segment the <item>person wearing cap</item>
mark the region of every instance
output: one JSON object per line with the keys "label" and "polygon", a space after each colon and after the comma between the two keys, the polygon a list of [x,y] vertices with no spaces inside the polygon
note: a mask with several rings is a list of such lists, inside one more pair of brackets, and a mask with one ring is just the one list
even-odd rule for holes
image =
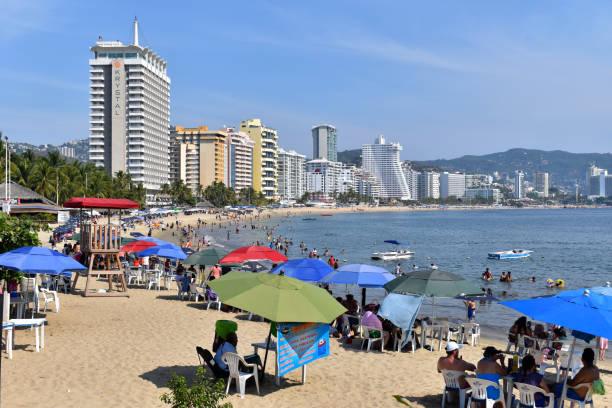
{"label": "person wearing cap", "polygon": [[[452,340],[446,344],[446,356],[439,359],[437,365],[438,373],[443,370],[464,371],[475,371],[476,366],[463,360],[459,356],[459,350],[463,347]],[[469,388],[469,384],[465,380],[465,376],[459,376],[459,383],[461,388]]]}
{"label": "person wearing cap", "polygon": [[[477,365],[477,378],[479,378],[491,381],[499,385],[500,378],[505,376],[508,374],[507,369],[504,364],[504,357],[501,351],[492,346],[487,346],[484,351],[484,358],[479,361]],[[487,388],[487,398],[495,400],[500,397],[500,388],[495,388],[491,386]],[[503,407],[503,403],[498,403],[494,404],[494,408],[498,408]]]}

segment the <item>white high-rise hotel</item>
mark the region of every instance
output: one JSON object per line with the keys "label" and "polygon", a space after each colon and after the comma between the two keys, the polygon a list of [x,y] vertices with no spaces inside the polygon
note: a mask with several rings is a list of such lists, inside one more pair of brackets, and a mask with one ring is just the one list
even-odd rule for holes
{"label": "white high-rise hotel", "polygon": [[411,199],[409,188],[402,169],[400,158],[400,153],[402,146],[398,143],[386,143],[383,134],[376,139],[375,144],[366,144],[362,145],[362,165],[363,169],[375,176],[379,183],[379,198],[394,198],[403,200],[407,200]]}
{"label": "white high-rise hotel", "polygon": [[147,47],[140,47],[138,37],[138,21],[134,19],[134,44],[126,45],[119,41],[102,41],[102,36],[91,49],[95,56],[90,61],[91,98],[89,158],[97,166],[104,167],[112,176],[119,171],[128,172],[136,183],[141,183],[148,191],[159,190],[161,185],[168,182],[169,172],[169,126],[170,78],[166,75],[167,63]]}

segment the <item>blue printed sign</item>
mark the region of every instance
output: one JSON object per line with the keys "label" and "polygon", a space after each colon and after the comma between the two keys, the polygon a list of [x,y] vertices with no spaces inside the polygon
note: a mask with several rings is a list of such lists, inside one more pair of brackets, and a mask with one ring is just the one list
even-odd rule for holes
{"label": "blue printed sign", "polygon": [[282,376],[288,372],[318,359],[329,355],[329,325],[322,323],[279,323],[277,336],[278,344],[278,350],[277,354],[279,371],[279,376]]}

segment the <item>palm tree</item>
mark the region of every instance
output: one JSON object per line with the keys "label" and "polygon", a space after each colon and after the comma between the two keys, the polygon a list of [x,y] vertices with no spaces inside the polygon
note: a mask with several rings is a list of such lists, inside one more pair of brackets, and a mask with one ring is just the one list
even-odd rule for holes
{"label": "palm tree", "polygon": [[49,162],[45,160],[40,160],[37,164],[33,172],[32,179],[32,186],[34,191],[48,198],[53,196],[56,190],[56,169],[51,166]]}

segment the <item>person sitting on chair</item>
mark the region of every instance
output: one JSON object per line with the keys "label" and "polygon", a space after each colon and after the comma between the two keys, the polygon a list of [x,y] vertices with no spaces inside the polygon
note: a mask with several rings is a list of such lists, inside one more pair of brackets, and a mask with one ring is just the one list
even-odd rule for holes
{"label": "person sitting on chair", "polygon": [[[585,348],[581,356],[583,366],[573,378],[567,381],[568,387],[571,387],[586,383],[591,383],[600,378],[599,368],[594,363],[595,354],[593,348]],[[567,397],[574,399],[583,401],[585,398],[589,388],[581,387],[576,389],[568,388],[567,393]],[[560,399],[563,389],[563,384],[557,384],[555,387],[555,396]]]}
{"label": "person sitting on chair", "polygon": [[[440,357],[437,364],[437,369],[439,373],[443,370],[462,371],[475,371],[476,366],[463,360],[459,356],[459,350],[463,347],[455,342],[451,341],[446,344],[446,357]],[[465,376],[461,376],[459,379],[459,384],[462,389],[469,388],[469,384],[465,380]]]}
{"label": "person sitting on chair", "polygon": [[[225,378],[229,375],[229,367],[224,363],[222,358],[225,353],[233,353],[238,354],[236,348],[238,340],[236,332],[231,332],[227,334],[224,344],[223,342],[216,353],[214,358],[215,362],[222,371],[226,373]],[[260,359],[258,355],[254,354],[255,355],[245,356],[244,359],[248,364],[257,364],[261,368],[262,364]],[[240,370],[244,372],[253,372],[252,368],[248,367],[242,367],[241,365]]]}
{"label": "person sitting on chair", "polygon": [[[542,375],[538,373],[534,356],[528,353],[522,360],[521,371],[514,376],[514,383],[522,383],[538,387],[542,389],[547,393],[550,392],[548,387],[544,380]],[[535,407],[543,407],[547,406],[550,399],[539,392],[534,394]]]}
{"label": "person sitting on chair", "polygon": [[[487,346],[484,351],[484,358],[479,361],[477,365],[477,378],[491,381],[499,385],[500,378],[507,375],[507,369],[504,364],[504,355],[493,346]],[[500,397],[500,388],[495,388],[492,386],[487,387],[487,398],[495,400]],[[496,402],[493,408],[503,408],[503,403]],[[497,359],[499,363],[496,362]]]}

